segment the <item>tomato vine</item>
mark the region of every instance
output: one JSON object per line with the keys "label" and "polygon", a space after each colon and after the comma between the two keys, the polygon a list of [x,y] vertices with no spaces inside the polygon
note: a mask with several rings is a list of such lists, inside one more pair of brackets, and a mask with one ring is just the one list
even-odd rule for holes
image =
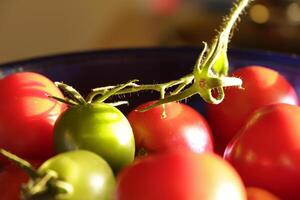
{"label": "tomato vine", "polygon": [[[204,47],[194,66],[193,72],[176,80],[173,80],[165,83],[155,84],[136,84],[137,80],[131,81],[127,84],[112,86],[101,87],[93,89],[87,99],[89,101],[98,95],[102,95],[101,99],[109,96],[136,92],[144,90],[152,90],[160,92],[161,98],[157,102],[140,111],[146,111],[156,106],[170,102],[183,100],[197,94],[199,94],[206,102],[216,104],[220,103],[225,97],[223,88],[233,86],[242,87],[242,80],[236,77],[227,77],[229,66],[227,55],[228,44],[232,34],[233,28],[242,12],[249,4],[251,0],[241,0],[235,3],[228,16],[224,17],[224,22],[219,32],[213,40],[209,48],[206,42],[203,42]],[[212,95],[213,91],[217,91],[217,96]],[[166,95],[166,91],[169,91],[169,95]]]}
{"label": "tomato vine", "polygon": [[[232,36],[233,29],[241,14],[250,3],[253,0],[238,0],[233,6],[228,16],[224,16],[224,21],[220,28],[220,30],[213,40],[210,46],[205,42],[203,42],[204,47],[194,65],[192,73],[181,77],[176,80],[172,80],[168,82],[156,84],[137,84],[138,80],[131,80],[124,84],[94,88],[85,99],[74,89],[72,87],[60,82],[56,82],[56,85],[72,98],[60,99],[55,97],[51,97],[71,105],[75,105],[95,102],[102,103],[110,97],[116,95],[133,93],[145,90],[152,90],[160,93],[160,99],[147,107],[139,111],[143,112],[165,103],[184,100],[194,95],[200,95],[204,101],[214,104],[218,104],[222,102],[225,96],[224,91],[224,87],[242,87],[242,80],[237,77],[228,77],[229,64],[227,54],[228,44]],[[110,103],[115,106],[128,103],[127,101],[119,101],[121,102]],[[163,109],[162,117],[166,117],[165,109]]]}

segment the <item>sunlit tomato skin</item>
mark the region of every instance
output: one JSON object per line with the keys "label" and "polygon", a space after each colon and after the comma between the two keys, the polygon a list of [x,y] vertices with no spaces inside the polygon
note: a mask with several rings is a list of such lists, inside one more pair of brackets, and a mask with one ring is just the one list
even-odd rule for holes
{"label": "sunlit tomato skin", "polygon": [[274,104],[259,109],[250,117],[248,121],[235,138],[230,142],[225,151],[224,158],[232,164],[241,176],[246,186],[251,186],[263,188],[268,190],[284,200],[293,200],[299,199],[300,193],[299,187],[300,183],[300,111],[300,107],[286,104]]}
{"label": "sunlit tomato skin", "polygon": [[118,175],[117,180],[116,200],[183,200],[218,200],[222,199],[239,200],[246,200],[246,194],[244,186],[239,176],[233,168],[225,161],[215,154],[207,153],[198,154],[190,151],[183,152],[185,151],[175,152],[148,155],[137,160],[134,164],[127,167]]}
{"label": "sunlit tomato skin", "polygon": [[112,200],[114,195],[115,189],[115,178],[112,170],[107,162],[102,158],[96,154],[92,152],[84,150],[77,150],[75,151],[65,152],[57,155],[49,159],[42,164],[38,169],[38,173],[43,174],[53,170],[57,175],[57,180],[63,181],[71,186],[72,188],[71,192],[68,193],[68,195],[62,196],[56,195],[59,193],[52,193],[51,200]]}
{"label": "sunlit tomato skin", "polygon": [[145,108],[154,102],[148,102],[139,106],[134,110],[129,113],[127,117],[132,127],[135,138],[137,149],[144,149],[149,153],[159,153],[176,149],[186,149],[198,153],[208,151],[213,151],[213,141],[210,128],[205,118],[196,110],[186,104],[173,102],[165,104],[166,114],[166,118],[162,118],[162,106],[156,107],[145,112],[141,112],[138,110]]}
{"label": "sunlit tomato skin", "polygon": [[247,200],[280,200],[280,198],[275,196],[275,195],[266,190],[260,188],[254,187],[248,187],[246,188],[247,194]]}
{"label": "sunlit tomato skin", "polygon": [[118,171],[125,166],[129,164],[134,160],[135,150],[135,144],[132,129],[127,119],[120,110],[110,105],[102,103],[93,103],[91,104],[85,104],[71,107],[62,114],[58,119],[55,125],[54,134],[55,148],[57,152],[61,152],[79,149],[85,149],[96,153],[105,159],[112,167],[116,171]]}
{"label": "sunlit tomato skin", "polygon": [[283,76],[276,71],[267,67],[257,66],[247,66],[239,69],[233,72],[233,76],[241,78],[243,82],[242,88],[244,89],[231,87],[229,88],[225,88],[225,99],[220,104],[216,105],[211,104],[207,105],[207,117],[215,139],[215,150],[222,155],[226,146],[243,125],[249,116],[257,109],[265,105],[277,103],[287,103],[293,105],[298,105],[298,98],[294,88]]}
{"label": "sunlit tomato skin", "polygon": [[62,94],[52,81],[40,74],[29,72],[20,72],[9,75],[0,81],[0,147],[20,156],[29,159],[43,159],[54,155],[53,140],[53,130],[54,124],[57,118],[66,108],[65,104],[59,102],[47,96],[51,95],[63,98]]}
{"label": "sunlit tomato skin", "polygon": [[[28,175],[20,168],[13,164],[10,163],[6,165],[0,170],[0,190],[1,200],[21,200],[21,185],[26,183],[29,179]],[[38,167],[42,162],[43,161],[30,161],[30,162],[34,167]]]}

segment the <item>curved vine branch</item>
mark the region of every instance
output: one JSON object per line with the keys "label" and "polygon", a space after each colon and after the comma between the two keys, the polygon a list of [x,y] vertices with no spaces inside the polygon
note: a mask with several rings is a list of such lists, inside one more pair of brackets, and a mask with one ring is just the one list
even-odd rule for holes
{"label": "curved vine branch", "polygon": [[[224,93],[223,88],[225,87],[236,86],[241,87],[243,81],[235,77],[228,77],[227,75],[229,67],[227,55],[227,50],[229,41],[232,34],[232,30],[242,12],[252,0],[241,0],[235,3],[228,16],[224,17],[224,22],[219,33],[212,42],[211,47],[208,47],[207,43],[204,42],[204,48],[196,62],[192,73],[180,78],[177,80],[173,80],[169,82],[150,85],[141,85],[135,84],[118,91],[114,94],[121,94],[132,93],[144,90],[152,90],[160,92],[166,89],[171,89],[171,87],[178,86],[167,97],[161,92],[161,99],[153,105],[149,107],[149,109],[157,105],[159,105],[173,101],[178,101],[189,97],[198,93],[206,102],[216,104],[220,103],[224,97]],[[110,86],[102,88],[93,89],[94,95],[105,95],[110,90],[118,86]],[[212,95],[213,90],[217,91],[217,96]],[[148,111],[148,108],[144,109]]]}
{"label": "curved vine branch", "polygon": [[[228,76],[229,63],[228,62],[227,52],[228,44],[232,35],[234,25],[235,25],[243,11],[252,0],[238,0],[234,5],[228,16],[224,17],[224,22],[221,27],[221,29],[213,40],[211,45],[209,47],[206,42],[203,42],[204,47],[197,60],[191,73],[176,80],[173,80],[165,83],[153,84],[136,84],[137,80],[131,81],[127,83],[118,85],[101,87],[93,89],[86,99],[83,99],[82,96],[71,87],[66,85],[57,83],[59,87],[67,91],[71,99],[64,100],[71,105],[82,104],[96,102],[103,102],[110,97],[116,95],[139,92],[145,90],[151,90],[160,92],[160,100],[141,111],[148,110],[156,106],[170,102],[183,100],[197,94],[201,96],[203,100],[209,103],[216,104],[220,103],[224,98],[224,87],[236,86],[241,87],[242,85],[242,80],[238,78]],[[127,103],[125,102],[116,102],[115,105]],[[168,91],[168,95],[165,95],[166,91]]]}

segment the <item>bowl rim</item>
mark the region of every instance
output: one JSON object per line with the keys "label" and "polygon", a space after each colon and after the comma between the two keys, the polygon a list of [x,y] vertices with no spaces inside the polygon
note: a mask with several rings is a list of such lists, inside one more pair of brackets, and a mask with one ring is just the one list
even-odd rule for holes
{"label": "bowl rim", "polygon": [[[10,61],[0,64],[0,68],[11,68],[17,66],[22,66],[52,61],[62,61],[66,59],[78,58],[79,57],[92,56],[101,55],[105,56],[109,55],[138,54],[164,53],[181,52],[188,51],[201,53],[202,46],[175,46],[167,47],[161,46],[163,47],[135,47],[125,48],[103,49],[95,49],[78,51],[70,52],[58,53],[46,55],[37,56],[35,57],[22,59],[14,61]],[[242,57],[247,57],[247,59],[255,58],[260,60],[263,59],[272,59],[272,61],[277,62],[277,61],[282,63],[282,60],[287,61],[290,63],[294,63],[300,66],[300,55],[281,52],[272,51],[259,49],[243,48],[238,48],[234,47],[228,49],[229,59],[231,55],[238,55]]]}

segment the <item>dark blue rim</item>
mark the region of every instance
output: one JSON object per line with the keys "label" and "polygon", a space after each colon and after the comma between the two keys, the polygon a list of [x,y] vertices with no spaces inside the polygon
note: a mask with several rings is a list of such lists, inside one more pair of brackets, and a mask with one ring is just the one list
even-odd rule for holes
{"label": "dark blue rim", "polygon": [[[95,50],[66,53],[54,55],[44,56],[27,59],[0,64],[0,68],[5,67],[3,68],[8,68],[16,66],[21,66],[34,64],[39,63],[52,62],[56,62],[62,60],[82,57],[91,56],[97,56],[115,55],[134,54],[138,55],[143,54],[165,53],[172,54],[172,52],[185,52],[189,51],[194,53],[196,52],[200,53],[202,48],[202,47],[193,46],[191,47],[159,47],[139,48],[109,49]],[[239,57],[239,59],[252,60],[250,59],[257,60],[270,60],[274,63],[289,63],[289,65],[294,65],[300,67],[300,56],[295,54],[293,55],[275,52],[260,50],[249,49],[231,48],[229,51],[229,56],[233,56],[235,55]]]}

